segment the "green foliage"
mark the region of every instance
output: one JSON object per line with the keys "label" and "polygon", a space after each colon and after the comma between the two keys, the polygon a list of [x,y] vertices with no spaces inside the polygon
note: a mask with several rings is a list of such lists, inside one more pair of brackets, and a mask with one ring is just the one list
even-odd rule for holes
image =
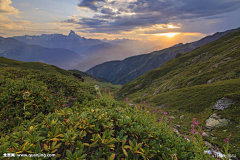
{"label": "green foliage", "polygon": [[14,126],[20,125],[25,120],[29,120],[35,117],[39,113],[48,114],[48,113],[63,107],[71,107],[74,103],[74,99],[78,99],[80,103],[85,100],[90,100],[96,97],[92,94],[96,92],[93,87],[89,84],[84,84],[72,77],[61,74],[56,71],[56,74],[52,73],[45,73],[38,70],[26,69],[21,69],[9,67],[3,67],[0,71],[1,78],[0,81],[0,117],[1,115],[0,129],[1,133],[6,133],[12,130]]}
{"label": "green foliage", "polygon": [[[240,32],[236,32],[227,35],[215,41],[200,47],[186,54],[167,62],[163,66],[151,71],[146,74],[123,86],[121,90],[116,94],[119,100],[125,99],[127,97],[133,101],[138,102],[142,99],[154,104],[158,107],[163,107],[164,110],[171,112],[174,117],[176,117],[176,124],[181,125],[180,131],[185,132],[189,131],[189,122],[192,118],[196,118],[200,120],[202,124],[206,124],[206,120],[214,113],[222,116],[220,117],[228,119],[232,122],[227,126],[216,128],[210,133],[215,136],[215,140],[208,139],[209,141],[219,146],[223,146],[223,138],[232,133],[230,148],[232,154],[237,154],[240,158],[240,149],[239,138],[240,132],[239,128],[240,120],[239,118],[240,112],[239,104],[240,100],[240,64]],[[236,104],[232,105],[227,109],[223,111],[215,111],[211,110],[212,106],[223,97],[229,98],[237,102]],[[178,118],[182,115],[184,115],[183,119]]]}
{"label": "green foliage", "polygon": [[23,125],[23,127],[16,127],[14,132],[6,135],[1,136],[0,154],[11,151],[15,153],[33,153],[56,154],[57,157],[65,157],[68,159],[119,159],[123,158],[130,159],[170,159],[175,155],[179,160],[191,159],[198,155],[198,153],[195,154],[193,148],[198,146],[193,146],[192,142],[187,142],[183,137],[178,135],[160,122],[156,121],[157,117],[136,108],[129,107],[124,107],[110,99],[96,99],[91,101],[85,101],[81,104],[74,105],[72,108],[64,108],[46,115],[40,123],[34,120]]}
{"label": "green foliage", "polygon": [[[116,102],[111,95],[110,90],[104,92],[100,98],[94,89],[93,85],[79,81],[66,72],[55,72],[49,73],[40,69],[26,69],[10,66],[9,62],[7,66],[1,67],[0,74],[1,78],[0,82],[1,106],[1,121],[0,153],[1,157],[5,153],[28,154],[56,154],[52,159],[108,159],[112,160],[121,158],[131,160],[136,159],[160,159],[164,160],[171,159],[177,159],[181,160],[192,159],[196,159],[203,153],[198,153],[194,148],[198,148],[198,144],[186,141],[184,137],[179,135],[172,131],[167,121],[163,122],[158,120],[156,115],[138,108],[129,106],[120,102]],[[31,159],[29,156],[24,159]]]}

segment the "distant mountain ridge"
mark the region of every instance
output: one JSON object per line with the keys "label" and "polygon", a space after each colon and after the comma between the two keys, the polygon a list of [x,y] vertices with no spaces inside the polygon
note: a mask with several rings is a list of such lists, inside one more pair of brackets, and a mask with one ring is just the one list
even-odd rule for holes
{"label": "distant mountain ridge", "polygon": [[83,55],[89,54],[88,55],[90,56],[86,59],[85,59],[75,67],[78,69],[81,69],[82,71],[86,71],[92,67],[103,63],[107,61],[116,60],[122,60],[126,58],[136,54],[135,52],[128,48],[113,44],[105,43],[97,45],[96,45],[90,48],[86,51],[85,51]]}
{"label": "distant mountain ridge", "polygon": [[[125,39],[117,39],[119,38],[112,40],[107,40],[106,38],[101,41],[112,44],[119,45],[124,47],[131,48],[131,50],[132,50],[138,54],[134,54],[137,55],[142,54],[149,53],[148,50],[153,48],[155,47],[156,49],[159,44],[155,44],[155,42],[144,42],[139,40],[129,39],[123,38]],[[153,51],[152,49],[151,51]]]}
{"label": "distant mountain ridge", "polygon": [[1,56],[3,57],[21,61],[30,62],[41,62],[58,66],[59,67],[66,69],[73,69],[75,65],[79,63],[79,62],[82,58],[83,57],[73,51],[61,48],[46,48],[36,45],[23,45],[25,46],[20,46],[10,50],[0,53],[0,58]]}
{"label": "distant mountain ridge", "polygon": [[218,32],[213,35],[209,36],[206,37],[198,41],[182,45],[182,44],[171,47],[160,51],[156,51],[149,54],[145,54],[131,57],[127,58],[122,61],[105,62],[105,63],[96,66],[88,70],[87,73],[89,73],[95,76],[96,77],[101,77],[106,79],[110,82],[116,84],[125,84],[150,71],[161,66],[162,65],[167,61],[172,59],[176,57],[179,53],[183,54],[191,51],[203,45],[211,42],[216,40],[225,35],[232,32],[239,31],[240,29],[240,28],[236,28],[238,29],[234,29],[223,32]]}
{"label": "distant mountain ridge", "polygon": [[13,38],[6,38],[0,37],[0,53],[14,48],[17,47],[21,46],[26,45],[26,43],[19,41]]}
{"label": "distant mountain ridge", "polygon": [[[17,40],[29,45],[36,45],[41,46],[47,48],[61,48],[73,51],[77,53],[82,56],[83,56],[81,60],[80,60],[76,63],[74,68],[82,71],[86,71],[92,67],[105,62],[107,61],[116,60],[124,60],[122,59],[138,54],[129,48],[121,45],[104,42],[98,39],[89,39],[80,36],[73,31],[71,30],[69,34],[68,35],[58,34],[43,34],[39,36],[27,36],[29,35],[22,36],[18,36],[12,37]],[[62,66],[57,65],[60,67]]]}
{"label": "distant mountain ridge", "polygon": [[43,34],[39,36],[27,36],[29,35],[22,36],[18,36],[12,37],[18,40],[27,44],[33,45],[37,45],[48,48],[62,48],[71,50],[76,52],[80,54],[82,52],[86,50],[90,47],[95,45],[104,43],[97,39],[87,39],[78,35],[73,31],[71,30],[69,34],[70,35],[56,34]]}

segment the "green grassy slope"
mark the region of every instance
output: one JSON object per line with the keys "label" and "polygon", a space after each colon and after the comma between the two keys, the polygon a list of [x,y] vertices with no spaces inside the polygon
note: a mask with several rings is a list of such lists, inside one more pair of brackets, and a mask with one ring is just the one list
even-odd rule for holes
{"label": "green grassy slope", "polygon": [[[19,126],[23,121],[33,117],[40,112],[46,113],[54,111],[57,108],[62,107],[66,105],[72,105],[72,100],[75,95],[83,90],[89,89],[90,83],[82,84],[82,77],[74,77],[72,73],[54,66],[36,62],[22,62],[8,59],[0,57],[0,106],[1,116],[0,129],[4,132],[11,131],[15,126]],[[82,88],[77,91],[77,87]]]}
{"label": "green grassy slope", "polygon": [[134,108],[122,103],[115,101],[112,97],[110,92],[100,94],[94,89],[93,84],[83,82],[75,77],[69,72],[56,67],[40,63],[26,63],[0,58],[0,115],[1,119],[0,124],[0,159],[9,159],[4,157],[4,153],[16,153],[16,157],[10,159],[44,159],[44,157],[17,157],[21,154],[27,155],[32,154],[55,154],[51,159],[67,159],[71,160],[90,159],[125,159],[129,160],[146,159],[157,159],[161,160],[172,159],[186,160],[195,159],[214,159],[209,156],[202,153],[200,142],[198,144],[194,137],[190,142],[186,141],[183,136],[178,135],[172,130],[169,122],[165,116],[164,121],[158,121],[157,115],[154,115],[142,109]]}
{"label": "green grassy slope", "polygon": [[114,91],[114,93],[121,89],[122,85],[115,85],[110,83],[106,80],[103,78],[95,77],[92,75],[88,73],[77,70],[69,70],[69,71],[80,74],[84,79],[85,81],[93,84],[97,84],[99,87],[103,89],[110,88],[113,93]]}
{"label": "green grassy slope", "polygon": [[25,62],[14,60],[9,59],[2,57],[0,57],[0,66],[1,68],[6,67],[4,68],[9,67],[15,67],[21,69],[32,69],[41,71],[47,73],[59,73],[64,75],[68,75],[70,74],[69,72],[65,70],[52,65],[48,65],[44,63],[38,62]]}
{"label": "green grassy slope", "polygon": [[[240,56],[240,32],[236,32],[227,35],[214,42],[207,44],[179,57],[169,61],[159,68],[155,69],[127,84],[118,92],[118,98],[121,99],[128,97],[135,102],[140,102],[142,99],[157,106],[163,107],[164,110],[171,112],[176,118],[175,123],[183,126],[179,129],[185,132],[189,131],[189,121],[194,117],[199,119],[203,125],[205,124],[205,120],[215,112],[219,114],[223,118],[231,119],[231,122],[228,126],[215,129],[211,133],[213,137],[218,137],[211,143],[223,144],[223,139],[232,132],[231,145],[232,151],[240,156],[240,145],[239,141],[240,131],[239,127],[240,123],[239,114],[240,116]],[[212,111],[211,108],[215,103],[223,97],[227,97],[238,101],[238,103],[223,111]],[[185,115],[183,119],[177,118],[182,115]]]}
{"label": "green grassy slope", "polygon": [[85,78],[87,78],[100,82],[109,82],[107,80],[103,78],[95,77],[92,75],[88,73],[84,72],[74,69],[75,70],[69,70],[69,71],[80,74]]}

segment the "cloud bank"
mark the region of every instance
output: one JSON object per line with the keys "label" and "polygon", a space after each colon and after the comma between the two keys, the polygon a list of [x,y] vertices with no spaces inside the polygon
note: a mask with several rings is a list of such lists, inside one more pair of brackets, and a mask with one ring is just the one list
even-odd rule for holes
{"label": "cloud bank", "polygon": [[12,15],[13,14],[17,15],[19,12],[19,10],[11,6],[12,2],[11,0],[0,0],[0,14],[7,14]]}
{"label": "cloud bank", "polygon": [[[146,31],[146,34],[151,33],[159,33],[164,28],[159,28],[155,26],[155,24],[163,25],[172,24],[172,26],[176,26],[180,23],[184,21],[193,21],[197,19],[209,19],[207,20],[216,19],[213,17],[220,17],[227,13],[240,9],[240,0],[82,0],[77,4],[81,9],[85,10],[87,9],[92,12],[94,16],[90,17],[84,17],[77,19],[68,19],[62,22],[67,23],[71,23],[78,24],[79,28],[85,28],[86,31],[90,33],[117,33],[135,30],[137,29],[153,27],[154,25],[155,28],[151,30]],[[176,30],[180,27],[167,28],[167,29]]]}

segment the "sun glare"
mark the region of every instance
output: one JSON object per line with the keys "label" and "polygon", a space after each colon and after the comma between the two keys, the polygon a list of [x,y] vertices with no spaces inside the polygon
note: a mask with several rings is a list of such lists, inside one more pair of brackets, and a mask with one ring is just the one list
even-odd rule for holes
{"label": "sun glare", "polygon": [[176,33],[178,32],[174,33],[176,32],[172,33],[164,33],[156,34],[154,35],[161,36],[165,36],[170,38],[175,36],[181,33]]}

